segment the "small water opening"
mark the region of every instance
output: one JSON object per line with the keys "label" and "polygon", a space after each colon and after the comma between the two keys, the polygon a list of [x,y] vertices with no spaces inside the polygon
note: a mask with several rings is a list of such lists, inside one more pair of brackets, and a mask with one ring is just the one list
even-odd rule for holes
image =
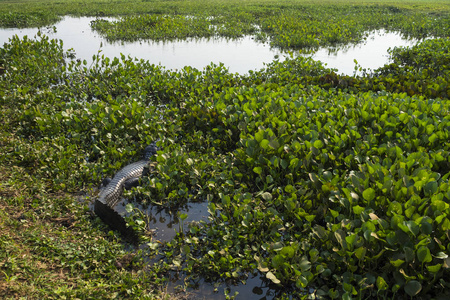
{"label": "small water opening", "polygon": [[[203,221],[207,222],[209,214],[208,209],[208,202],[192,203],[190,202],[183,206],[175,209],[171,209],[151,204],[145,207],[135,202],[131,202],[124,200],[118,203],[114,208],[119,214],[126,215],[125,206],[127,203],[131,203],[142,211],[148,218],[148,226],[153,232],[152,239],[161,242],[167,242],[172,240],[181,229],[188,230],[188,223]],[[180,220],[179,214],[186,214],[187,216],[185,220]]]}

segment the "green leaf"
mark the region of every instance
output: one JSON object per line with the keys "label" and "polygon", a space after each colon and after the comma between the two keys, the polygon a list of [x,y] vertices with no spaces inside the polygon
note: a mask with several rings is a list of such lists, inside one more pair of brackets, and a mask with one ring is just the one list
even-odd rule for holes
{"label": "green leaf", "polygon": [[285,169],[288,167],[288,162],[286,160],[282,159],[281,158],[280,164],[284,170]]}
{"label": "green leaf", "polygon": [[293,257],[295,253],[295,249],[291,246],[286,246],[281,249],[280,254],[281,254],[288,258],[292,258]]}
{"label": "green leaf", "polygon": [[275,255],[272,259],[272,263],[273,267],[277,269],[281,267],[284,263],[285,262],[285,258],[280,254]]}
{"label": "green leaf", "polygon": [[265,192],[261,194],[261,196],[264,200],[268,201],[272,200],[272,194],[268,192]]}
{"label": "green leaf", "polygon": [[289,185],[286,185],[284,190],[286,191],[284,192],[291,193],[295,192],[295,189],[292,185],[288,184]]}
{"label": "green leaf", "polygon": [[398,259],[394,261],[391,260],[390,262],[393,266],[397,267],[397,268],[401,266],[405,261],[400,259]]}
{"label": "green leaf", "polygon": [[255,138],[258,143],[259,143],[263,140],[264,136],[264,131],[260,130],[256,133],[255,134]]}
{"label": "green leaf", "polygon": [[442,266],[442,264],[435,264],[437,265],[427,266],[427,270],[431,273],[435,273],[439,272]]}
{"label": "green leaf", "polygon": [[432,260],[432,257],[429,248],[426,246],[421,246],[417,251],[417,256],[420,262],[424,263],[433,261]]}
{"label": "green leaf", "polygon": [[299,265],[301,269],[302,272],[304,272],[308,271],[311,267],[311,262],[305,259],[302,259],[302,260]]}
{"label": "green leaf", "polygon": [[437,192],[438,188],[438,183],[435,181],[431,181],[426,184],[425,183],[424,189],[425,195],[429,197],[430,196]]}
{"label": "green leaf", "polygon": [[358,205],[352,207],[353,211],[354,214],[356,215],[360,215],[364,210],[364,208]]}
{"label": "green leaf", "polygon": [[388,285],[383,277],[379,276],[378,276],[376,280],[376,285],[379,290],[386,290],[388,287]]}
{"label": "green leaf", "polygon": [[318,149],[321,149],[323,146],[323,142],[320,140],[316,140],[315,142],[314,140],[313,146]]}
{"label": "green leaf", "polygon": [[373,200],[375,197],[375,190],[373,188],[369,188],[363,191],[363,198],[369,202]]}
{"label": "green leaf", "polygon": [[290,162],[290,166],[291,168],[295,168],[297,167],[299,163],[299,159],[297,158],[293,158]]}
{"label": "green leaf", "polygon": [[184,213],[181,213],[179,216],[179,217],[183,222],[188,216],[188,214]]}
{"label": "green leaf", "polygon": [[418,225],[413,221],[408,221],[407,220],[406,225],[409,229],[411,233],[412,232],[414,236],[417,236],[419,233],[420,229]]}
{"label": "green leaf", "polygon": [[406,284],[404,288],[406,293],[410,296],[412,297],[416,295],[421,291],[422,287],[422,286],[419,282],[415,280],[411,280]]}
{"label": "green leaf", "polygon": [[130,203],[128,203],[125,207],[125,209],[127,213],[131,213],[132,212],[134,208],[132,204]]}
{"label": "green leaf", "polygon": [[254,172],[259,175],[262,173],[262,168],[260,167],[254,167],[253,169],[253,173]]}
{"label": "green leaf", "polygon": [[361,247],[357,249],[356,249],[354,253],[356,257],[360,260],[361,260],[365,257],[366,251],[367,251],[365,247]]}
{"label": "green leaf", "polygon": [[268,148],[270,142],[266,139],[263,139],[260,143],[261,148],[266,149]]}

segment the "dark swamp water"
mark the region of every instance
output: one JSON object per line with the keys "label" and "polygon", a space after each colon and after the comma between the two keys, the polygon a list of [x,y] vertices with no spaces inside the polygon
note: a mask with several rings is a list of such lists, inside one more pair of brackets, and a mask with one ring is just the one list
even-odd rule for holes
{"label": "dark swamp water", "polygon": [[[66,50],[73,48],[75,52],[76,58],[87,60],[89,66],[93,56],[101,49],[101,54],[111,58],[123,55],[147,60],[152,63],[161,65],[168,69],[180,69],[187,65],[201,70],[212,62],[216,64],[222,63],[228,68],[230,72],[244,74],[251,70],[258,70],[275,59],[283,59],[284,55],[281,51],[256,41],[251,37],[245,37],[235,41],[220,38],[214,39],[192,39],[183,41],[157,42],[109,43],[90,28],[90,22],[94,18],[84,17],[80,18],[66,17],[60,22],[55,24],[56,32],[51,29],[41,30],[50,37],[63,40]],[[355,71],[355,59],[363,69],[373,70],[389,62],[388,48],[415,45],[417,41],[404,39],[398,34],[380,30],[369,34],[364,43],[348,46],[342,49],[321,49],[312,55],[313,59],[326,63],[328,67],[337,69],[340,74],[353,75]],[[256,273],[249,276],[245,284],[235,286],[224,283],[215,286],[200,279],[195,285],[195,289],[189,289],[186,297],[194,299],[226,299],[225,291],[231,296],[238,292],[237,299],[274,299],[280,291],[269,284],[267,279]],[[150,222],[149,226],[155,233],[154,239],[162,242],[171,240],[182,227],[180,222],[186,223],[203,220],[208,223],[208,204],[204,203],[189,203],[178,211],[161,210],[155,206],[151,206],[145,209]],[[38,31],[37,27],[28,29],[0,29],[0,46],[7,42],[13,35],[34,37]],[[183,284],[183,278],[174,277],[169,280],[167,292],[172,293],[178,291],[178,286]],[[182,222],[178,217],[178,213],[184,213],[189,216]],[[305,294],[314,293],[314,290],[304,290]],[[119,203],[118,210],[124,210],[124,206]]]}

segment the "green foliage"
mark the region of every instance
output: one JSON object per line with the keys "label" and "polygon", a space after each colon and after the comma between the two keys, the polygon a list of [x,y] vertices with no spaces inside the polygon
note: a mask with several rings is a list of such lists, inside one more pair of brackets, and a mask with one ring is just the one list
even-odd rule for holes
{"label": "green foliage", "polygon": [[[226,9],[219,12],[215,10],[201,9],[196,10],[192,15],[187,12],[183,15],[166,15],[162,14],[138,15],[124,17],[117,21],[109,21],[102,19],[98,19],[92,22],[92,27],[111,40],[117,40],[130,41],[150,39],[155,40],[167,40],[194,37],[207,37],[218,36],[236,38],[246,35],[255,35],[257,39],[264,42],[268,40],[272,46],[284,49],[316,49],[321,46],[334,46],[363,40],[368,31],[381,28],[402,32],[406,37],[423,38],[430,35],[442,37],[448,36],[448,16],[445,12],[442,16],[430,15],[420,12],[414,12],[389,6],[377,5],[353,5],[337,4],[315,5],[299,2],[277,7],[270,11],[241,6],[237,11]],[[263,7],[268,9],[270,5]]]}
{"label": "green foliage", "polygon": [[[151,162],[152,170],[139,187],[126,193],[146,203],[172,208],[196,201],[208,201],[209,220],[181,226],[176,238],[161,247],[149,242],[150,256],[160,252],[163,259],[152,267],[148,277],[154,279],[170,269],[183,272],[189,277],[238,283],[251,273],[260,272],[270,283],[283,288],[281,295],[301,298],[312,292],[319,298],[395,298],[448,296],[450,205],[449,182],[450,170],[448,68],[448,39],[428,40],[412,48],[392,50],[393,63],[361,77],[340,76],[311,59],[298,57],[270,63],[263,69],[246,75],[230,74],[223,65],[211,65],[200,71],[189,67],[175,72],[128,57],[110,59],[97,54],[92,65],[71,59],[71,53],[63,51],[62,42],[39,36],[34,39],[14,37],[0,49],[0,60],[5,71],[0,78],[1,127],[5,133],[0,144],[2,164],[25,170],[33,190],[56,191],[78,191],[98,184],[100,180],[137,158],[146,144],[157,139],[161,149]],[[120,248],[108,253],[104,243],[88,243],[89,253],[97,251],[96,262],[79,248],[77,242],[61,243],[53,236],[43,236],[37,230],[28,234],[27,244],[38,255],[77,274],[83,271],[82,282],[100,282],[104,273],[120,278],[117,297],[141,296],[148,292],[145,275],[118,274],[111,270],[116,256],[124,254]],[[29,197],[8,197],[8,205],[29,206],[42,218],[56,218],[78,203]],[[189,18],[179,15],[166,16],[127,17],[119,22],[156,22],[169,32],[193,22],[203,23],[196,31],[200,37],[219,18]],[[306,26],[302,18],[294,27],[293,4],[279,9],[291,12],[283,17],[264,18],[271,10],[253,8],[260,21],[276,28],[265,31],[275,40],[288,27],[293,36]],[[2,278],[11,282],[17,279],[20,259],[13,254],[16,247],[11,239],[1,236],[2,257]],[[352,29],[352,17],[328,27],[350,28],[343,40],[322,33],[310,40],[320,43],[342,42],[360,34]],[[144,232],[146,228],[143,215],[128,205],[131,215],[128,219],[129,225]],[[394,21],[405,9],[374,5],[368,13],[383,12]],[[77,218],[85,217],[81,232],[97,221],[87,221],[87,214],[77,210]],[[316,7],[308,6],[302,13],[305,20],[309,13],[317,23]],[[85,295],[102,298],[105,294],[98,287]],[[82,296],[64,288],[62,295],[73,298]],[[146,288],[127,291],[135,282]],[[255,24],[245,20],[250,16],[237,14],[244,24]],[[101,20],[96,26],[111,26]],[[95,235],[99,234],[101,225],[97,224]],[[136,261],[144,261],[140,253]]]}
{"label": "green foliage", "polygon": [[10,28],[19,28],[36,27],[47,26],[52,24],[60,20],[60,17],[51,12],[45,11],[33,12],[29,13],[19,12],[13,12],[9,11],[0,13],[0,26]]}
{"label": "green foliage", "polygon": [[107,21],[103,19],[97,19],[91,23],[92,28],[105,36],[110,40],[116,40],[131,41],[147,39],[156,40],[161,40],[184,39],[192,37],[207,37],[220,36],[234,38],[238,38],[244,35],[253,33],[256,29],[253,25],[246,20],[246,22],[240,22],[239,16],[225,17],[184,16],[176,15],[172,16],[162,15],[140,15],[125,17],[117,21]]}

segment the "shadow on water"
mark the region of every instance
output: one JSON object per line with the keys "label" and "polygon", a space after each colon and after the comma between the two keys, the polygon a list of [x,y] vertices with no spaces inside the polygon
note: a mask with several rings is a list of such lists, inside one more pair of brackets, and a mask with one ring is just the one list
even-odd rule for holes
{"label": "shadow on water", "polygon": [[[123,55],[146,60],[154,64],[159,64],[168,69],[181,69],[186,66],[191,66],[200,70],[212,63],[218,64],[222,63],[233,73],[245,74],[250,70],[259,70],[276,58],[284,59],[283,52],[255,40],[250,35],[237,40],[232,40],[224,38],[192,39],[178,41],[160,42],[149,41],[143,42],[109,43],[90,28],[90,21],[95,19],[91,17],[76,18],[67,16],[54,26],[56,33],[52,27],[43,31],[50,37],[62,40],[66,49],[74,49],[76,57],[87,61],[89,66],[93,56],[99,53],[111,58]],[[312,58],[326,63],[328,68],[336,68],[341,73],[352,76],[355,72],[355,59],[362,68],[374,70],[389,62],[388,48],[416,45],[417,40],[406,40],[398,33],[379,30],[370,33],[364,42],[351,46],[339,47],[338,49],[322,48],[313,54]],[[0,45],[6,42],[16,33],[20,38],[26,35],[31,38],[35,36],[38,30],[36,27],[29,29],[0,29]]]}
{"label": "shadow on water", "polygon": [[[186,291],[183,287],[184,283],[182,278],[178,278],[175,276],[169,280],[167,291],[168,293],[181,295],[185,298],[190,299],[206,299],[223,300],[228,299],[227,295],[232,296],[236,296],[236,299],[255,299],[265,300],[278,299],[283,291],[284,290],[272,284],[263,276],[259,274],[252,274],[242,283],[237,285],[228,283],[213,284],[200,279],[196,282],[192,281],[188,283],[190,287]],[[308,291],[305,290],[305,294],[309,292],[313,294],[314,290]]]}
{"label": "shadow on water", "polygon": [[[181,221],[178,216],[180,214],[186,214],[187,218],[182,221],[185,225],[191,222],[208,221],[208,202],[194,203],[189,203],[177,209],[171,209],[165,208],[155,205],[148,205],[147,207],[143,207],[134,202],[131,203],[143,211],[148,218],[148,224],[150,229],[154,232],[153,239],[162,242],[166,242],[172,240],[176,235],[176,233],[180,231]],[[129,202],[123,199],[114,209],[122,215],[126,214],[125,205]]]}

